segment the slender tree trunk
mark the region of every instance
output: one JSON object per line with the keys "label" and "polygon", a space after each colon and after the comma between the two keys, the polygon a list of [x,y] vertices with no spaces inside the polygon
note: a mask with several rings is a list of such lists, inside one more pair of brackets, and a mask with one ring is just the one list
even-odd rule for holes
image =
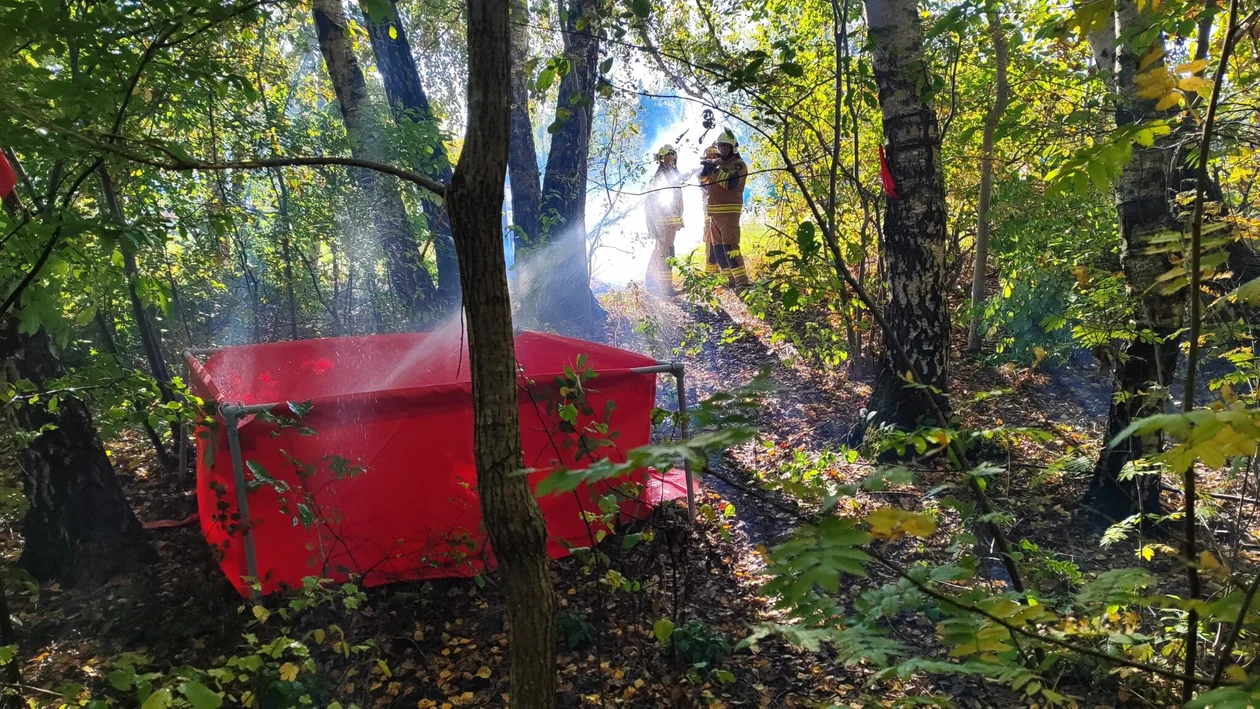
{"label": "slender tree trunk", "polygon": [[450,185],[449,202],[463,282],[478,286],[464,289],[463,300],[467,317],[473,402],[475,460],[483,518],[505,586],[511,661],[511,707],[518,709],[552,709],[556,700],[555,635],[554,615],[557,603],[550,576],[545,523],[525,476],[515,474],[524,468],[519,425],[518,383],[511,312],[500,223],[509,134],[509,73],[508,0],[468,0],[469,83],[467,132],[461,158]]}
{"label": "slender tree trunk", "polygon": [[[119,240],[119,246],[124,258],[124,270],[128,285],[129,298],[143,348],[153,376],[156,381],[164,402],[175,401],[169,368],[162,354],[159,336],[152,324],[151,315],[143,304],[137,289],[138,268],[134,250],[124,237]],[[121,227],[126,227],[126,221],[117,192],[106,168],[102,163],[99,173],[105,200],[112,220]]]}
{"label": "slender tree trunk", "polygon": [[510,79],[510,128],[508,169],[511,187],[511,199],[518,260],[524,257],[540,236],[541,232],[540,212],[542,204],[542,194],[539,177],[538,162],[529,105],[528,77],[524,74],[524,65],[530,50],[529,11],[528,0],[511,0],[511,58],[513,69]]}
{"label": "slender tree trunk", "polygon": [[[874,72],[878,86],[888,164],[899,196],[886,200],[882,250],[886,258],[888,297],[884,314],[927,385],[946,391],[949,350],[949,326],[944,284],[946,216],[938,121],[934,109],[921,92],[922,78],[928,75],[922,48],[922,33],[916,0],[864,0],[867,22],[874,47]],[[928,412],[921,392],[906,386],[891,349],[886,347],[868,407],[877,423],[913,429]],[[943,410],[949,411],[944,393],[937,395]]]}
{"label": "slender tree trunk", "polygon": [[[1170,207],[1168,146],[1162,141],[1149,148],[1135,143],[1130,161],[1115,183],[1115,194],[1120,232],[1121,262],[1127,289],[1135,302],[1136,339],[1128,345],[1117,368],[1103,446],[1086,502],[1102,519],[1116,521],[1138,512],[1160,514],[1160,483],[1157,476],[1141,475],[1122,481],[1119,476],[1127,464],[1159,451],[1162,443],[1158,435],[1130,437],[1116,447],[1110,445],[1115,436],[1136,419],[1164,411],[1175,369],[1184,309],[1184,293],[1165,295],[1154,285],[1171,266],[1165,253],[1144,253],[1151,236],[1181,229]],[[1154,100],[1137,97],[1138,58],[1150,49],[1134,50],[1128,39],[1141,35],[1151,26],[1149,17],[1138,11],[1134,0],[1117,0],[1114,15],[1104,28],[1089,36],[1096,61],[1116,96],[1116,125],[1125,126],[1159,117]],[[1163,67],[1162,56],[1149,64],[1144,72]]]}
{"label": "slender tree trunk", "polygon": [[594,335],[597,331],[597,321],[603,314],[590,291],[585,215],[588,160],[593,119],[599,50],[599,40],[593,25],[600,0],[567,0],[561,4],[565,54],[572,64],[571,70],[561,78],[557,97],[557,119],[561,124],[551,141],[542,188],[543,198],[542,220],[548,225],[546,243],[554,245],[546,257],[547,272],[534,284],[530,298],[536,300],[540,324],[579,334]]}
{"label": "slender tree trunk", "polygon": [[[396,0],[390,0],[394,14],[393,18],[371,16],[367,0],[360,0],[374,54],[396,122],[412,121],[438,127],[420,77]],[[450,220],[444,206],[429,195],[424,195],[423,207],[434,242],[438,275],[438,298],[445,304],[453,305],[458,299],[460,287],[457,261],[452,238]],[[449,183],[453,172],[440,134],[433,142],[432,163],[415,166],[418,172],[430,175],[442,183]]]}
{"label": "slender tree trunk", "polygon": [[[313,0],[313,12],[319,43],[349,137],[352,156],[384,163],[387,153],[379,125],[380,116],[374,115],[364,77],[347,32],[347,19],[340,0]],[[421,260],[418,246],[396,181],[391,177],[368,170],[354,170],[361,193],[369,199],[368,209],[385,255],[391,286],[412,320],[420,316],[426,300],[431,304],[436,292],[430,275]]]}
{"label": "slender tree trunk", "polygon": [[[141,415],[141,425],[150,441],[163,468],[169,471],[174,471],[176,467],[175,458],[170,455],[162,442],[160,434],[151,426],[140,402],[132,401],[133,410]],[[102,307],[98,307],[95,320],[97,325],[101,332],[102,342],[106,350],[121,369],[124,365],[118,347],[113,335],[112,318],[107,318]]]}
{"label": "slender tree trunk", "polygon": [[284,265],[285,288],[290,327],[290,336],[292,340],[300,339],[298,312],[296,300],[293,270],[292,239],[292,228],[289,212],[289,195],[283,172],[277,167],[272,173],[277,186],[278,211],[281,222],[281,246]]}
{"label": "slender tree trunk", "polygon": [[[23,521],[24,546],[19,563],[37,578],[84,582],[99,580],[153,559],[142,528],[126,500],[85,403],[72,396],[62,396],[56,411],[49,411],[44,404],[7,407],[12,425],[36,437],[19,453],[24,473],[24,490],[30,506]],[[28,335],[18,333],[18,317],[12,316],[0,320],[0,357],[9,383],[26,378],[38,387],[65,374],[46,331]]]}
{"label": "slender tree trunk", "polygon": [[971,295],[972,315],[969,322],[967,345],[969,352],[979,352],[982,345],[982,327],[981,306],[986,298],[986,283],[989,242],[989,225],[988,214],[991,202],[994,177],[994,146],[997,127],[1006,109],[1009,98],[1007,39],[997,11],[991,9],[986,13],[990,37],[993,44],[996,68],[996,93],[994,103],[986,115],[983,126],[981,175],[977,211],[977,226],[973,267]]}

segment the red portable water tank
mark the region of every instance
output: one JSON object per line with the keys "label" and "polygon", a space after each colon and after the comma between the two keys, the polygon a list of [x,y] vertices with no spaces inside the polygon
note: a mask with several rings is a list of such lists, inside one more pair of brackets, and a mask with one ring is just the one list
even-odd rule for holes
{"label": "red portable water tank", "polygon": [[[237,424],[247,477],[250,520],[263,593],[300,584],[303,577],[360,578],[367,586],[403,579],[475,575],[493,561],[481,526],[473,452],[471,396],[466,338],[458,322],[435,332],[332,338],[232,347],[211,353],[204,365],[190,357],[190,388],[210,404],[278,404],[269,414],[247,416]],[[636,353],[555,335],[524,331],[515,338],[519,366],[521,437],[531,483],[535,485],[559,462],[570,468],[584,467],[590,456],[578,457],[577,435],[561,431],[559,378],[581,359],[599,375],[591,381],[580,425],[607,420],[611,446],[600,448],[597,455],[624,462],[624,452],[649,442],[656,375],[632,372],[656,361]],[[217,425],[198,430],[197,482],[201,525],[206,539],[217,550],[224,573],[242,594],[248,593],[244,543],[237,503],[236,480],[221,416]],[[539,498],[550,536],[549,551],[553,558],[591,544],[591,529],[582,512],[598,512],[597,498],[611,490],[607,483],[573,493]],[[679,497],[681,485],[653,485],[656,497]],[[310,404],[304,415],[296,418],[287,402],[301,410]]]}

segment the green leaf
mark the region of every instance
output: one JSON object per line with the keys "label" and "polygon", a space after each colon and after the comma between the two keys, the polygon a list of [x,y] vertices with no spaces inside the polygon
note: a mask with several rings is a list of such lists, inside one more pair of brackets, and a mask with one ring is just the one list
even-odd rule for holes
{"label": "green leaf", "polygon": [[169,689],[164,688],[153,692],[142,705],[140,709],[166,709],[172,706],[173,702],[173,696]]}
{"label": "green leaf", "polygon": [[782,295],[782,304],[785,309],[790,309],[794,307],[799,303],[801,292],[794,286],[790,286]]}
{"label": "green leaf", "polygon": [[535,81],[535,90],[540,93],[546,92],[551,87],[554,82],[555,76],[555,69],[549,66],[541,71]]}
{"label": "green leaf", "polygon": [[17,645],[5,645],[0,647],[0,666],[6,665],[13,661],[17,653]]}
{"label": "green leaf", "polygon": [[649,17],[652,11],[652,8],[650,0],[631,0],[630,4],[633,12],[638,18],[645,18]]}
{"label": "green leaf", "polygon": [[599,67],[600,74],[607,74],[611,69],[613,65],[614,60],[611,56],[602,62]]}
{"label": "green leaf", "polygon": [[780,69],[787,75],[794,78],[798,78],[804,75],[804,70],[802,66],[793,62],[786,62],[780,65]]}
{"label": "green leaf", "polygon": [[674,624],[669,618],[662,618],[654,623],[653,630],[654,635],[658,641],[663,644],[667,642],[674,632]]}
{"label": "green leaf", "polygon": [[363,0],[362,5],[365,14],[371,22],[376,23],[393,22],[396,16],[394,3],[389,0]]}
{"label": "green leaf", "polygon": [[90,306],[78,314],[75,319],[75,324],[81,327],[86,326],[94,320],[98,309],[94,306]]}
{"label": "green leaf", "polygon": [[224,701],[220,695],[199,682],[191,680],[180,684],[179,690],[195,709],[218,709]]}

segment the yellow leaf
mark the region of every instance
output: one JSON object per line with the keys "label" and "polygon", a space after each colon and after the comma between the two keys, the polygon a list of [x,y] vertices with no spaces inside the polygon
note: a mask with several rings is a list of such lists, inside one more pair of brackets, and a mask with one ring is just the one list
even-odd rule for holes
{"label": "yellow leaf", "polygon": [[1226,403],[1232,404],[1239,398],[1229,383],[1225,383],[1221,389],[1221,394]]}
{"label": "yellow leaf", "polygon": [[391,40],[396,40],[398,37],[398,33],[395,27],[391,25],[389,29],[389,36]]}
{"label": "yellow leaf", "polygon": [[1235,664],[1227,669],[1225,674],[1232,680],[1241,684],[1244,684],[1248,682],[1248,676],[1245,670],[1241,667]]}
{"label": "yellow leaf", "polygon": [[1204,549],[1199,556],[1199,566],[1205,570],[1213,570],[1221,568],[1221,565],[1213,553]]}
{"label": "yellow leaf", "polygon": [[1162,43],[1155,43],[1152,47],[1141,59],[1138,67],[1139,71],[1145,70],[1150,65],[1164,56],[1164,47]]}
{"label": "yellow leaf", "polygon": [[270,612],[264,607],[260,605],[255,605],[252,609],[253,615],[260,623],[265,622],[269,618]]}
{"label": "yellow leaf", "polygon": [[1204,70],[1207,65],[1207,59],[1196,59],[1194,61],[1183,63],[1175,67],[1175,71],[1179,73],[1196,73]]}
{"label": "yellow leaf", "polygon": [[1178,88],[1184,91],[1189,91],[1198,92],[1211,86],[1211,82],[1204,78],[1197,76],[1192,76],[1182,79],[1178,83]]}
{"label": "yellow leaf", "polygon": [[313,632],[313,638],[317,644],[322,644],[326,637],[326,631],[322,629],[315,629]]}
{"label": "yellow leaf", "polygon": [[294,681],[298,677],[300,670],[298,666],[292,663],[285,662],[287,663],[282,664],[279,670],[280,677],[283,681],[290,682]]}
{"label": "yellow leaf", "polygon": [[1034,346],[1034,361],[1029,370],[1034,370],[1047,358],[1048,354],[1044,348],[1040,346]]}
{"label": "yellow leaf", "polygon": [[1156,105],[1156,110],[1165,110],[1171,108],[1180,104],[1184,97],[1180,91],[1173,91],[1161,99]]}
{"label": "yellow leaf", "polygon": [[928,515],[918,514],[914,514],[903,523],[903,529],[910,535],[922,538],[929,538],[936,530],[936,523],[935,519]]}
{"label": "yellow leaf", "polygon": [[867,516],[866,521],[873,536],[890,540],[895,540],[907,534],[918,537],[925,538],[930,536],[936,531],[936,522],[931,516],[913,513],[908,511],[885,507],[877,509]]}
{"label": "yellow leaf", "polygon": [[1156,83],[1139,90],[1136,95],[1140,98],[1149,99],[1155,99],[1163,96],[1167,93],[1168,87],[1163,83]]}
{"label": "yellow leaf", "polygon": [[437,705],[436,701],[427,698],[419,700],[417,705],[418,709],[436,709]]}
{"label": "yellow leaf", "polygon": [[487,679],[491,677],[492,671],[488,666],[483,666],[476,672],[476,676],[483,679]]}

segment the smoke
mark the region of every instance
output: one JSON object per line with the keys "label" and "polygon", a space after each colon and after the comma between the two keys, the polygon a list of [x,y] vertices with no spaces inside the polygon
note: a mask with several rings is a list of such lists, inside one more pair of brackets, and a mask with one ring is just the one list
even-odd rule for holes
{"label": "smoke", "polygon": [[[642,128],[644,150],[641,159],[652,165],[640,183],[627,186],[622,196],[623,206],[611,214],[606,214],[608,200],[602,189],[592,190],[588,196],[587,213],[588,231],[595,236],[591,260],[592,287],[623,287],[633,282],[642,283],[646,272],[649,257],[654,245],[648,237],[644,206],[649,182],[655,171],[654,155],[659,146],[673,144],[678,152],[679,170],[685,176],[698,169],[701,155],[707,142],[701,142],[708,136],[702,125],[702,105],[680,100],[658,101],[667,108],[676,108],[673,120],[666,122],[649,117]],[[703,236],[703,209],[701,191],[693,174],[682,189],[684,208],[684,228],[676,235],[675,254],[682,258],[700,246]]]}

